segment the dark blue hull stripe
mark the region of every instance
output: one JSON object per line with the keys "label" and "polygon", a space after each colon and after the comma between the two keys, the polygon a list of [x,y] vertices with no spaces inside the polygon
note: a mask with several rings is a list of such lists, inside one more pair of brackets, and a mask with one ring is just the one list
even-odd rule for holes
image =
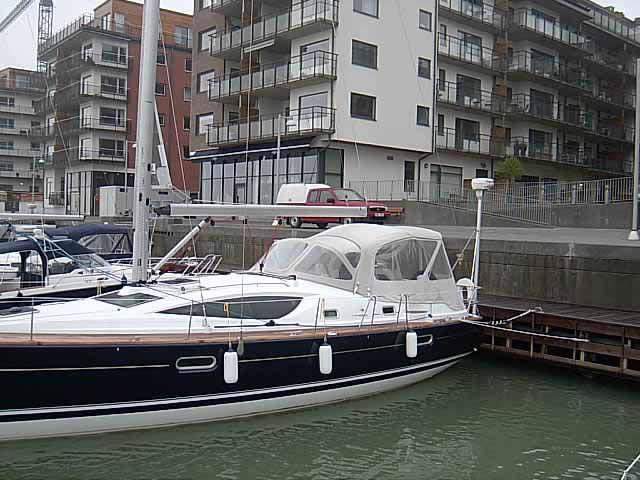
{"label": "dark blue hull stripe", "polygon": [[159,411],[165,411],[178,409],[220,405],[270,399],[349,387],[396,378],[432,370],[452,364],[471,353],[470,352],[459,355],[412,366],[403,367],[388,371],[373,372],[352,377],[331,379],[327,381],[276,387],[257,390],[247,390],[207,396],[154,400],[113,404],[30,409],[25,411],[19,410],[10,410],[0,411],[0,424],[10,422],[58,419]]}

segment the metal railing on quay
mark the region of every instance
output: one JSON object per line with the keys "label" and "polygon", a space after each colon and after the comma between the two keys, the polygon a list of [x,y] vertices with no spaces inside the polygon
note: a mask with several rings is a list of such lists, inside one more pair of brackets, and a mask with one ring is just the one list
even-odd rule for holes
{"label": "metal railing on quay", "polygon": [[576,31],[570,30],[554,20],[550,20],[530,9],[518,9],[512,12],[511,20],[511,24],[517,27],[538,33],[546,37],[571,46],[582,49],[586,49],[586,40],[584,36]]}
{"label": "metal railing on quay", "polygon": [[484,24],[493,26],[501,30],[506,26],[506,12],[490,4],[466,0],[439,0],[440,8],[446,9]]}
{"label": "metal railing on quay", "polygon": [[209,125],[207,133],[207,144],[213,145],[243,141],[248,139],[253,140],[276,138],[279,133],[283,136],[299,135],[316,132],[332,132],[335,128],[335,109],[326,107],[314,106],[290,111],[287,116],[274,114],[253,119],[247,123],[245,119],[238,122]]}
{"label": "metal railing on quay", "polygon": [[[517,208],[545,207],[630,202],[633,197],[633,177],[619,177],[617,178],[582,181],[567,181],[526,183],[522,182],[506,183],[497,183],[483,202],[488,213],[505,215],[511,210],[511,217]],[[373,180],[371,181],[351,181],[349,187],[357,191],[370,200],[385,201],[420,201],[441,204],[458,208],[463,208],[476,211],[477,200],[473,191],[458,184],[446,184],[401,180]],[[549,215],[527,212],[530,220],[541,219]],[[522,212],[517,216],[522,218]]]}
{"label": "metal railing on quay", "polygon": [[209,98],[213,99],[260,89],[278,86],[311,78],[320,77],[335,78],[337,70],[337,55],[329,52],[315,51],[302,54],[291,58],[288,62],[284,62],[262,65],[250,74],[246,73],[228,74],[221,78],[209,81]]}
{"label": "metal railing on quay", "polygon": [[500,56],[493,50],[486,47],[480,46],[467,40],[462,39],[445,34],[438,33],[438,50],[439,54],[460,61],[480,66],[487,69],[501,71],[504,69],[504,62]]}
{"label": "metal railing on quay", "polygon": [[252,42],[256,42],[319,22],[338,23],[338,0],[305,0],[294,4],[285,10],[260,18],[254,23],[245,27],[234,29],[221,30],[211,35],[210,50],[211,56],[233,48],[245,46]]}
{"label": "metal railing on quay", "polygon": [[468,87],[455,82],[440,82],[438,88],[437,101],[462,107],[496,113],[501,113],[505,111],[506,103],[506,98],[492,92]]}

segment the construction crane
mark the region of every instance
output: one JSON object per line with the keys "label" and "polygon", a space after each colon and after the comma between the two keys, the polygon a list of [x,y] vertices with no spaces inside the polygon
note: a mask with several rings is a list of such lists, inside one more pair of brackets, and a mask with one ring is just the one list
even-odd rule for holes
{"label": "construction crane", "polygon": [[[39,0],[38,19],[38,31],[37,42],[39,46],[51,37],[53,26],[53,0]],[[10,25],[36,1],[34,0],[20,0],[10,13],[4,19],[0,21],[0,34]],[[42,71],[46,70],[46,63],[42,62],[38,62],[39,70]]]}

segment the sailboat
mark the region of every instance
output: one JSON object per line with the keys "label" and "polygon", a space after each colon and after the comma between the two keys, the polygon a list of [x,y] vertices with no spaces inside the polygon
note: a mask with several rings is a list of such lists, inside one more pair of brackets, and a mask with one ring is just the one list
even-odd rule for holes
{"label": "sailboat", "polygon": [[[224,275],[166,275],[149,282],[148,273],[149,161],[152,144],[148,126],[153,117],[153,95],[160,0],[145,0],[134,215],[134,240],[131,282],[120,290],[64,304],[44,305],[3,317],[0,323],[0,381],[4,391],[0,408],[0,441],[158,427],[236,418],[285,411],[363,397],[410,385],[440,373],[471,354],[478,343],[478,331],[455,283],[440,233],[423,228],[358,224],[338,226],[306,239],[280,239],[251,269]],[[243,217],[247,222],[255,217],[297,216],[358,218],[367,216],[366,208],[289,206],[176,204],[162,211],[172,216]]]}

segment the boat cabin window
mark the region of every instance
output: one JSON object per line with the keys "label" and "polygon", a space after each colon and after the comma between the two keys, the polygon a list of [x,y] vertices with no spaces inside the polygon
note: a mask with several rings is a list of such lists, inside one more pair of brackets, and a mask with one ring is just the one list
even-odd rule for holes
{"label": "boat cabin window", "polygon": [[290,267],[293,263],[302,253],[308,246],[306,242],[296,239],[286,239],[276,242],[268,252],[262,261],[265,271],[280,271],[285,270]]}
{"label": "boat cabin window", "polygon": [[127,234],[122,234],[99,234],[86,236],[78,240],[78,243],[85,247],[90,249],[99,254],[127,254],[131,253],[131,249],[129,243]]}
{"label": "boat cabin window", "polygon": [[450,264],[445,251],[444,245],[441,245],[436,256],[433,264],[430,271],[429,276],[429,280],[444,280],[452,278],[452,273]]}
{"label": "boat cabin window", "polygon": [[392,242],[381,247],[376,254],[375,263],[375,276],[377,280],[389,281],[418,280],[422,278],[426,272],[432,257],[438,246],[438,241],[432,240],[405,239]]}
{"label": "boat cabin window", "polygon": [[[256,297],[244,297],[224,299],[202,303],[196,303],[185,305],[160,312],[159,313],[176,315],[216,317],[221,318],[266,320],[277,319],[281,318],[287,315],[297,308],[301,301],[300,297],[270,296],[258,296]],[[225,306],[225,304],[228,309],[228,314]]]}
{"label": "boat cabin window", "polygon": [[160,297],[145,293],[140,292],[126,295],[119,292],[112,292],[94,298],[99,301],[120,307],[129,308],[160,299]]}
{"label": "boat cabin window", "polygon": [[296,271],[306,274],[322,277],[340,280],[352,280],[352,275],[349,269],[339,256],[331,250],[320,246],[314,246],[303,258],[296,267]]}
{"label": "boat cabin window", "polygon": [[354,269],[357,268],[360,260],[361,252],[360,247],[353,241],[340,237],[327,236],[325,239],[332,248],[342,253]]}

